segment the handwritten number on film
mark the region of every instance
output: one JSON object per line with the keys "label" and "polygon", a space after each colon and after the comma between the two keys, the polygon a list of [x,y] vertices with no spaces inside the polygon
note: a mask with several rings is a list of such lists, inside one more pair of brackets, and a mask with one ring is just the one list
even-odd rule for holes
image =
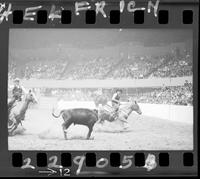
{"label": "handwritten number on film", "polygon": [[[40,171],[40,173],[50,173],[48,176],[53,174],[60,173],[60,176],[70,176],[70,169],[66,168],[62,168],[64,167],[60,165],[57,165],[58,157],[56,156],[53,156],[49,157],[49,159],[50,163],[48,165],[48,171]],[[77,170],[76,171],[76,175],[82,174],[81,173],[81,171],[86,158],[85,156],[77,156],[73,158],[73,163],[78,166]],[[132,158],[133,160],[133,155],[127,156],[129,155],[124,155],[122,161],[121,165],[118,167],[121,169],[127,169],[131,167],[133,163]],[[149,154],[145,162],[147,162],[144,167],[148,169],[148,171],[152,170],[152,169],[156,168],[156,162],[155,157],[153,154]],[[96,166],[98,169],[102,169],[108,166],[109,164],[109,160],[106,158],[101,158],[96,162]],[[25,158],[23,162],[24,162],[24,165],[20,168],[25,169],[35,169],[35,166],[31,165],[31,158]],[[148,166],[147,166],[149,158],[153,158],[152,159],[150,162],[153,164]],[[56,171],[51,168],[58,169],[59,169],[59,172]]]}
{"label": "handwritten number on film", "polygon": [[47,165],[49,166],[47,167],[52,168],[62,168],[62,166],[60,165],[55,164],[57,163],[58,157],[56,156],[51,156],[49,159],[49,161],[53,161]]}
{"label": "handwritten number on film", "polygon": [[124,165],[120,165],[121,170],[122,169],[126,169],[132,166],[132,160],[133,156],[126,156],[126,155],[123,157],[122,164],[126,164]]}
{"label": "handwritten number on film", "polygon": [[108,159],[104,158],[102,158],[96,162],[98,163],[96,164],[97,168],[105,168],[108,164]]}
{"label": "handwritten number on film", "polygon": [[30,165],[31,163],[31,158],[28,158],[24,159],[23,163],[24,161],[24,165],[20,168],[24,169],[31,168],[31,169],[35,169],[36,168],[32,165]]}
{"label": "handwritten number on film", "polygon": [[[86,157],[84,156],[76,156],[73,160],[74,164],[78,165],[77,173],[79,173],[81,170],[84,163]],[[132,166],[132,160],[133,156],[126,156],[126,155],[123,157],[122,164],[120,167],[122,169],[126,169]],[[57,164],[58,158],[57,156],[52,156],[48,158],[50,162],[48,165],[48,168],[63,168],[62,166]],[[102,158],[97,161],[96,166],[98,168],[106,168],[104,167],[108,166],[109,162],[107,158]],[[31,158],[26,158],[23,160],[24,164],[21,168],[23,169],[32,168],[30,169],[34,169],[36,168],[32,165],[31,164]]]}

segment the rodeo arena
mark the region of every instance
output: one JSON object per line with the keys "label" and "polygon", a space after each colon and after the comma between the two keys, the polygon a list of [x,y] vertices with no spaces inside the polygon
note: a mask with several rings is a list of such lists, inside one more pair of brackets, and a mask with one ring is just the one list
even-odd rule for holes
{"label": "rodeo arena", "polygon": [[[76,33],[71,30],[55,34],[53,30],[48,33],[41,30],[19,30],[14,29],[10,32],[9,55],[8,94],[8,138],[9,150],[193,150],[193,56],[190,33],[183,31],[161,33],[157,32],[158,38],[153,38],[150,34],[133,36],[131,30],[122,30],[118,31],[108,30],[101,31],[93,30],[89,32],[82,30]],[[66,39],[58,36],[65,33]]]}

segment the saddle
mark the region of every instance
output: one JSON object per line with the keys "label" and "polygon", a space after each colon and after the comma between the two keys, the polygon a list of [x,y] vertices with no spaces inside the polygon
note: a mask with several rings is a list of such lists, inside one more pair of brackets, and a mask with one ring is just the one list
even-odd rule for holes
{"label": "saddle", "polygon": [[111,122],[117,119],[118,117],[118,110],[115,110],[117,109],[112,106],[107,104],[106,105],[102,107],[101,112],[101,114],[106,114],[110,116],[109,118],[110,120],[108,121],[112,121]]}

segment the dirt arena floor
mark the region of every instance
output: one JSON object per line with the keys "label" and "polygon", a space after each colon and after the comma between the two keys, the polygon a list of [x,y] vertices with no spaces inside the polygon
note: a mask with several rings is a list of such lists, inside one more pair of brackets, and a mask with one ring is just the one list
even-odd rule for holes
{"label": "dirt arena floor", "polygon": [[193,125],[156,118],[150,117],[143,115],[139,115],[133,112],[129,117],[128,120],[130,126],[128,131],[120,133],[118,124],[108,122],[103,125],[105,126],[95,125],[92,135],[93,139],[89,140],[85,140],[88,131],[87,127],[79,125],[71,125],[68,131],[68,140],[65,141],[61,125],[63,121],[61,117],[58,119],[53,118],[51,114],[51,109],[46,109],[38,107],[34,108],[28,109],[25,122],[23,120],[24,131],[20,125],[16,131],[16,135],[8,138],[9,150],[193,150]]}

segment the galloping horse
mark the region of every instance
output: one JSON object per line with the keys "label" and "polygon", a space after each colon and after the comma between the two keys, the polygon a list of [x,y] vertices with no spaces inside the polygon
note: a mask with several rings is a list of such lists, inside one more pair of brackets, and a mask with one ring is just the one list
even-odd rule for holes
{"label": "galloping horse", "polygon": [[37,100],[34,93],[33,94],[31,90],[30,89],[28,93],[25,97],[25,99],[22,104],[18,112],[13,111],[15,112],[10,111],[9,114],[10,112],[8,119],[8,131],[9,135],[12,135],[13,133],[21,122],[23,120],[24,120],[26,112],[30,103],[37,103]]}
{"label": "galloping horse", "polygon": [[136,101],[130,101],[129,103],[128,101],[124,107],[120,107],[117,113],[113,110],[109,111],[105,110],[106,106],[106,105],[103,107],[99,109],[99,119],[98,123],[102,123],[101,124],[106,120],[110,122],[117,121],[115,120],[121,121],[123,124],[128,122],[127,121],[127,120],[130,114],[134,111],[141,115],[142,113],[140,108]]}

